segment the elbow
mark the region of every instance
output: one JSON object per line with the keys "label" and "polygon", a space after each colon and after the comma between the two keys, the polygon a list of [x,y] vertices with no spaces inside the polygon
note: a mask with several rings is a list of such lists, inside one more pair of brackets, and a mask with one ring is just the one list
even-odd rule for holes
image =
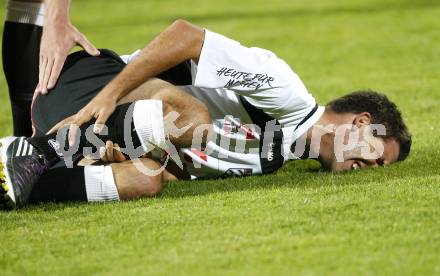
{"label": "elbow", "polygon": [[193,35],[198,28],[197,26],[183,19],[177,19],[171,24],[170,29],[177,34],[180,34],[185,36],[186,37]]}
{"label": "elbow", "polygon": [[175,35],[179,37],[179,42],[187,45],[190,54],[192,59],[198,60],[203,43],[205,35],[204,29],[187,21],[183,19],[176,19],[170,27],[170,28]]}
{"label": "elbow", "polygon": [[177,19],[172,23],[171,27],[178,30],[182,30],[187,29],[193,25],[189,21],[182,19]]}

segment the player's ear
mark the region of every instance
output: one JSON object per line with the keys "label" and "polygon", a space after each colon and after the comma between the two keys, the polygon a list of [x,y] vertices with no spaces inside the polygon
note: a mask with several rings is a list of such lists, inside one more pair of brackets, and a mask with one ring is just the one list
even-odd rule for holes
{"label": "player's ear", "polygon": [[357,128],[361,128],[362,126],[366,126],[371,124],[371,114],[368,112],[364,112],[357,114],[353,119],[353,125],[357,127]]}

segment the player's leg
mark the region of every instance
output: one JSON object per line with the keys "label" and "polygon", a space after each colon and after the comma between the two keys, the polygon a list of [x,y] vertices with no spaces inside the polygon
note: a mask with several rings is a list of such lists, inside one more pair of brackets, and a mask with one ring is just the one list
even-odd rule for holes
{"label": "player's leg", "polygon": [[[45,133],[58,122],[77,112],[83,107],[115,76],[126,66],[115,53],[101,48],[101,57],[91,57],[82,51],[70,55],[67,59],[57,84],[49,95],[40,96],[36,98],[33,109],[33,117],[36,129],[40,133]],[[204,104],[179,88],[165,81],[158,79],[151,79],[133,91],[121,101],[122,104],[142,100],[134,104],[134,114],[139,116],[141,122],[135,122],[136,125],[144,124],[139,127],[140,131],[144,128],[155,129],[159,131],[164,131],[168,134],[173,132],[173,127],[181,128],[189,126],[188,130],[178,137],[171,135],[170,142],[181,145],[189,145],[192,141],[192,133],[199,124],[210,124],[211,122],[208,110]],[[167,129],[163,130],[164,118],[171,113],[179,115]],[[146,118],[155,118],[150,121]],[[94,122],[90,122],[88,126]]]}
{"label": "player's leg", "polygon": [[60,166],[55,166],[45,173],[41,177],[37,182],[31,192],[28,203],[34,204],[38,203],[47,202],[87,201],[86,185],[86,177],[84,167],[77,166],[69,169],[60,162]]}
{"label": "player's leg", "polygon": [[[184,95],[171,96],[176,88],[163,82],[160,90],[160,97],[136,102],[130,110],[130,104],[120,105],[108,121],[108,134],[97,136],[97,140],[105,141],[110,140],[124,147],[126,139],[124,129],[128,129],[129,141],[136,148],[141,148],[146,151],[152,145],[163,145],[166,135],[164,130],[175,130],[183,126],[190,125],[188,132],[193,130],[201,123],[210,123],[209,114],[206,108],[199,110],[195,108],[194,101],[185,101]],[[53,114],[58,115],[64,112],[72,112],[72,106],[81,105],[85,99],[80,99],[80,104],[76,102],[78,95],[91,98],[98,90],[124,67],[115,59],[83,57],[81,52],[75,55],[78,59],[71,63],[67,61],[56,87],[49,95],[37,98],[34,108],[35,121],[38,128],[41,122],[53,120]],[[9,189],[3,188],[4,194],[8,190],[6,198],[19,205],[26,202],[34,184],[44,172],[60,159],[56,150],[64,148],[63,142],[55,143],[55,135],[28,139],[11,139],[3,140],[2,151],[2,162],[5,172],[11,172],[3,182],[9,185]],[[84,133],[93,122],[83,126],[80,138],[79,153],[85,147],[91,147],[96,154],[98,145],[91,143]],[[177,141],[183,145],[189,145],[192,141],[192,135],[178,135],[171,133],[171,142]],[[175,111],[176,114],[182,114],[167,124],[163,117]],[[99,66],[101,61],[105,61],[105,72],[92,68],[103,68]],[[130,120],[130,124],[126,124],[126,117]],[[85,90],[87,94],[78,92]],[[43,119],[38,121],[38,116]],[[188,110],[193,112],[191,116]],[[112,66],[107,65],[110,61]]]}
{"label": "player's leg", "polygon": [[[161,96],[164,101],[151,99],[135,102],[132,108],[130,103],[119,106],[108,120],[108,132],[104,135],[97,135],[97,139],[103,145],[92,143],[86,135],[88,126],[84,125],[81,130],[78,149],[81,153],[85,147],[90,147],[94,153],[98,153],[98,147],[104,146],[104,141],[112,141],[126,148],[130,142],[133,147],[142,150],[134,153],[135,157],[141,156],[150,149],[152,145],[162,145],[164,149],[168,146],[165,142],[165,129],[174,129],[181,125],[185,126],[191,124],[190,129],[195,130],[198,124],[210,124],[209,114],[202,116],[198,113],[191,115],[191,111],[185,116],[180,116],[168,123],[164,121],[164,116],[174,111],[179,114],[185,113],[190,107],[179,102],[179,99],[169,95],[171,91],[168,87]],[[2,158],[1,162],[6,178],[2,181],[4,185],[2,191],[5,195],[4,199],[13,204],[22,205],[26,203],[34,185],[41,175],[49,169],[52,165],[60,160],[61,149],[68,148],[66,138],[61,141],[57,141],[56,134],[26,139],[24,138],[2,140]],[[174,135],[173,139],[182,141],[182,145],[192,144],[192,135],[187,135],[183,137]],[[202,118],[194,123],[193,118]],[[126,118],[131,121],[127,127]],[[126,130],[130,139],[126,140]]]}
{"label": "player's leg", "polygon": [[[138,101],[151,100],[162,101],[164,118],[172,112],[174,112],[180,116],[174,121],[175,126],[180,129],[189,126],[188,130],[177,137],[172,136],[172,129],[169,129],[174,126],[165,124],[165,135],[171,134],[170,140],[174,145],[183,146],[190,146],[192,142],[194,132],[198,126],[204,124],[211,125],[211,119],[209,111],[205,104],[180,88],[168,82],[155,78],[150,80],[149,80],[134,90],[120,101],[120,104],[132,103]],[[207,136],[206,132],[202,138],[202,142],[206,142]]]}
{"label": "player's leg", "polygon": [[177,180],[178,178],[166,169],[161,169],[162,165],[158,162],[147,158],[142,158],[135,162],[141,162],[141,166],[142,166],[152,172],[156,175],[149,175],[139,169],[131,160],[119,163],[115,163],[111,164],[113,171],[114,178],[118,191],[121,200],[129,200],[154,196],[158,194],[162,191],[164,183],[171,181]]}
{"label": "player's leg", "polygon": [[30,112],[30,108],[33,94],[38,82],[39,60],[39,51],[42,32],[43,16],[43,4],[38,1],[8,1],[3,34],[3,67],[9,90],[13,119],[14,135],[19,136],[30,136],[32,132]]}
{"label": "player's leg", "polygon": [[[99,139],[104,142],[110,140],[126,149],[126,142],[132,142],[135,148],[149,144],[149,143],[165,147],[165,137],[169,137],[171,143],[177,146],[190,146],[193,141],[193,134],[197,127],[203,124],[209,125],[211,121],[209,113],[205,105],[190,95],[184,92],[177,87],[159,79],[152,79],[131,93],[129,97],[124,98],[122,105],[118,106],[107,122],[108,131],[107,135],[98,135]],[[72,91],[68,89],[59,89],[48,96],[43,96],[37,99],[34,109],[36,126],[51,126],[51,120],[58,115],[49,110],[49,106],[66,112],[71,112],[71,102],[79,102],[73,98],[66,102],[62,98],[73,97],[65,94]],[[58,159],[55,151],[49,147],[47,141],[56,139],[54,134],[29,139],[29,142],[48,155],[49,159]],[[82,152],[83,147],[91,147],[96,153],[96,145],[90,144],[86,134],[93,122],[93,121],[81,126],[78,151]],[[126,141],[124,130],[129,130],[130,141]],[[206,141],[208,132],[204,132],[201,141]],[[144,99],[136,102],[131,106],[129,102],[138,99]],[[174,120],[169,120],[172,114],[177,114]],[[176,129],[186,129],[176,135]],[[131,122],[132,126],[126,126],[127,121]],[[63,145],[66,141],[58,141]]]}
{"label": "player's leg", "polygon": [[161,192],[163,187],[163,183],[170,181],[177,180],[177,177],[166,170],[160,170],[161,166],[158,162],[145,158],[139,159],[143,167],[151,171],[157,171],[156,175],[145,175],[130,161],[97,166],[92,165],[83,167],[79,166],[70,169],[62,166],[54,167],[41,177],[34,187],[29,199],[29,203],[33,204],[45,202],[103,202],[119,200],[129,200],[155,196]]}
{"label": "player's leg", "polygon": [[[192,144],[193,133],[200,124],[211,124],[209,114],[202,104],[200,108],[188,104],[194,101],[185,101],[185,98],[178,98],[169,94],[176,95],[168,89],[163,93],[156,96],[162,100],[157,99],[141,100],[132,104],[128,103],[118,106],[107,122],[107,133],[95,136],[101,141],[112,141],[126,148],[130,142],[136,148],[142,146],[146,151],[150,144],[166,149],[166,137],[169,136],[171,143],[178,146],[187,146]],[[57,152],[49,146],[48,141],[57,139],[57,134],[50,134],[45,136],[26,139],[30,143],[48,157],[47,161],[58,161],[57,155],[63,150]],[[95,152],[97,144],[91,140],[93,120],[81,126],[78,132],[77,142],[79,143],[77,151],[82,152],[85,147],[91,147]],[[65,149],[67,141],[67,133],[58,141],[60,149]],[[190,95],[182,95],[190,98]],[[204,133],[205,141],[207,133]],[[130,139],[127,142],[127,134]],[[172,113],[177,115],[172,117]]]}

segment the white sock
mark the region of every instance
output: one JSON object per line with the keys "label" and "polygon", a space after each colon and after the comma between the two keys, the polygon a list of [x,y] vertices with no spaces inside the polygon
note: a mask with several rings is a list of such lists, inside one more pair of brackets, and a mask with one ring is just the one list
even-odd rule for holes
{"label": "white sock", "polygon": [[43,26],[44,16],[44,4],[42,3],[25,2],[15,1],[10,1],[7,2],[5,21],[20,23],[37,25],[39,26]]}
{"label": "white sock", "polygon": [[133,115],[133,120],[136,132],[144,150],[147,152],[151,151],[152,147],[156,147],[162,149],[166,149],[166,144],[164,126],[163,119],[163,108],[162,101],[158,100],[142,100],[136,102],[134,106]]}
{"label": "white sock", "polygon": [[115,201],[120,200],[117,188],[115,183],[112,169],[110,165],[105,166],[85,166],[84,168],[85,182],[87,198],[89,202],[96,202]]}

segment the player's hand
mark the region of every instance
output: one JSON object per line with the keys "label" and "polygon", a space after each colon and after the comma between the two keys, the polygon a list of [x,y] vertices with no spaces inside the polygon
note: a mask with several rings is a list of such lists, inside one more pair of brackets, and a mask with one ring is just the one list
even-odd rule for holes
{"label": "player's hand", "polygon": [[94,99],[76,114],[72,116],[65,119],[54,126],[47,134],[55,133],[62,128],[69,126],[69,132],[68,137],[70,147],[76,143],[76,137],[80,127],[85,123],[89,122],[93,119],[96,119],[93,130],[94,134],[100,134],[104,127],[108,119],[113,112],[116,108],[116,101],[115,101],[103,94],[98,94]]}
{"label": "player's hand", "polygon": [[122,153],[120,148],[118,144],[115,144],[111,141],[107,141],[105,145],[105,147],[100,148],[100,152],[101,160],[105,162],[122,162],[127,160],[126,156]]}
{"label": "player's hand", "polygon": [[58,21],[54,22],[48,21],[43,28],[42,41],[41,39],[39,62],[39,82],[36,89],[37,93],[47,94],[49,90],[53,88],[57,81],[67,56],[72,48],[77,45],[81,46],[86,51],[91,55],[96,56],[100,54],[96,47],[88,41],[88,39],[69,22],[62,22]]}

